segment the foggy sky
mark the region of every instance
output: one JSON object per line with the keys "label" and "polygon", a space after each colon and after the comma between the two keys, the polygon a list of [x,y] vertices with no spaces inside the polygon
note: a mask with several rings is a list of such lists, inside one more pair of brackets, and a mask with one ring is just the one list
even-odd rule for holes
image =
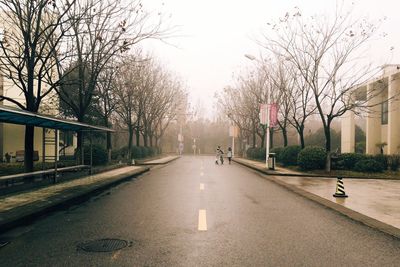
{"label": "foggy sky", "polygon": [[[163,0],[145,1],[144,6],[162,11],[166,14],[171,14],[170,23],[174,25],[179,25],[179,36],[168,40],[173,46],[166,45],[160,42],[153,42],[146,44],[147,48],[160,58],[168,67],[182,77],[186,83],[192,103],[202,102],[208,117],[213,116],[212,108],[214,100],[214,93],[232,83],[233,73],[238,73],[243,69],[255,63],[245,58],[244,54],[260,55],[261,48],[253,41],[260,37],[261,32],[267,29],[267,22],[277,19],[297,6],[302,11],[303,15],[328,14],[333,11],[336,4],[336,0],[263,0]],[[377,20],[386,16],[387,18],[378,31],[389,34],[384,38],[376,41],[371,45],[369,57],[377,64],[389,63],[393,64],[400,63],[400,36],[398,28],[400,24],[400,17],[398,13],[400,3],[395,0],[385,0],[377,1],[366,0],[362,1],[344,1],[346,7],[354,2],[355,15],[366,16],[372,20]],[[392,45],[395,50],[389,50]]]}

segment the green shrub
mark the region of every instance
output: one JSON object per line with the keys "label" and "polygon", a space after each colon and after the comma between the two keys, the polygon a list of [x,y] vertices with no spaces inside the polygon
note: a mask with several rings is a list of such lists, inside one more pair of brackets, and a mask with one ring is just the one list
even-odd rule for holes
{"label": "green shrub", "polygon": [[149,148],[150,154],[150,156],[153,156],[158,155],[158,148],[156,147],[151,147]]}
{"label": "green shrub", "polygon": [[397,171],[399,169],[400,165],[400,156],[398,155],[390,155],[388,161],[389,159],[389,166],[390,170],[395,171]]}
{"label": "green shrub", "polygon": [[382,164],[383,170],[387,170],[389,165],[389,156],[387,155],[382,154],[378,154],[374,156],[373,155],[373,159],[378,162]]}
{"label": "green shrub", "polygon": [[265,148],[249,148],[246,153],[248,158],[252,159],[261,160],[265,160],[266,155],[264,154],[266,153]]}
{"label": "green shrub", "polygon": [[[100,165],[104,165],[107,163],[108,157],[107,150],[101,145],[97,144],[93,144],[92,147],[92,161],[93,165],[97,166]],[[84,161],[86,165],[89,165],[90,163],[90,146],[84,146]]]}
{"label": "green shrub", "polygon": [[112,156],[111,154],[112,159],[116,160],[117,159],[125,159],[127,158],[128,150],[128,146],[124,146],[124,147],[112,151]]}
{"label": "green shrub", "polygon": [[353,170],[356,163],[360,161],[360,160],[364,160],[368,158],[366,155],[357,153],[342,153],[344,154],[340,154],[337,159],[337,163],[334,165],[336,170],[337,169],[352,170]]}
{"label": "green shrub", "polygon": [[116,160],[122,158],[121,153],[120,155],[120,150],[118,149],[114,150],[112,150],[111,154],[111,158],[112,160]]}
{"label": "green shrub", "polygon": [[247,158],[254,159],[254,150],[256,149],[251,147],[247,149],[246,154]]}
{"label": "green shrub", "polygon": [[257,148],[256,147],[255,152],[256,159],[261,160],[265,160],[266,158],[266,148],[265,148],[259,147],[261,148]]}
{"label": "green shrub", "polygon": [[369,159],[364,159],[357,162],[354,167],[354,170],[361,172],[381,172],[383,171],[383,167],[381,163],[376,161],[377,160]]}
{"label": "green shrub", "polygon": [[285,147],[278,147],[271,149],[270,153],[271,151],[271,153],[275,153],[276,160],[277,162],[281,162],[282,161],[281,156],[282,152],[284,148]]}
{"label": "green shrub", "polygon": [[134,159],[139,159],[143,158],[142,150],[141,147],[137,146],[132,146],[131,152],[133,160]]}
{"label": "green shrub", "polygon": [[144,146],[143,146],[140,147],[142,154],[142,158],[145,158],[149,156],[149,148]]}
{"label": "green shrub", "polygon": [[323,169],[325,165],[326,159],[326,154],[327,156],[325,149],[319,146],[309,146],[302,149],[298,155],[298,165],[304,170],[308,170]]}
{"label": "green shrub", "polygon": [[281,162],[286,166],[292,165],[296,165],[297,163],[297,159],[298,155],[301,150],[301,147],[299,146],[287,146],[282,150],[281,157]]}

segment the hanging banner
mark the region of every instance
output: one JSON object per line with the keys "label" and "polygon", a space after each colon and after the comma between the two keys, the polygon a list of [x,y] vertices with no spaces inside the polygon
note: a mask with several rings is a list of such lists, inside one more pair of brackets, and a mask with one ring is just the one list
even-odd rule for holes
{"label": "hanging banner", "polygon": [[274,127],[277,126],[278,118],[278,107],[277,103],[272,103],[271,105],[270,103],[269,111],[270,117],[269,115],[270,123],[270,127]]}
{"label": "hanging banner", "polygon": [[267,124],[268,108],[268,104],[260,104],[260,111],[259,116],[260,124],[266,125]]}

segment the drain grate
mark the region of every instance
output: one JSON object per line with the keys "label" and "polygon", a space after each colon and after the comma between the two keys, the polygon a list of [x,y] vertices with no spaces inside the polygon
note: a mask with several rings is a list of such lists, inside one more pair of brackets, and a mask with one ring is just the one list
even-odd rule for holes
{"label": "drain grate", "polygon": [[95,240],[87,242],[82,243],[77,246],[78,248],[83,250],[87,252],[110,252],[122,249],[128,246],[129,242],[125,240],[117,239],[98,239],[100,240]]}

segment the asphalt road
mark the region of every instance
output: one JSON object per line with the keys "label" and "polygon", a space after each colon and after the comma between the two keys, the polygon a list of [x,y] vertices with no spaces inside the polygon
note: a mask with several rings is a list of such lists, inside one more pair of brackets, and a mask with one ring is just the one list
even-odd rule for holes
{"label": "asphalt road", "polygon": [[[215,166],[212,157],[194,157],[186,156],[164,167],[157,167],[145,175],[115,187],[79,205],[54,213],[31,224],[6,233],[3,237],[11,240],[10,244],[0,249],[0,266],[6,266],[339,266],[400,266],[400,240],[372,229],[291,192],[263,178],[259,174],[238,165]],[[97,253],[87,252],[76,248],[80,243],[103,238],[116,238],[130,241],[132,245],[116,252]]]}

